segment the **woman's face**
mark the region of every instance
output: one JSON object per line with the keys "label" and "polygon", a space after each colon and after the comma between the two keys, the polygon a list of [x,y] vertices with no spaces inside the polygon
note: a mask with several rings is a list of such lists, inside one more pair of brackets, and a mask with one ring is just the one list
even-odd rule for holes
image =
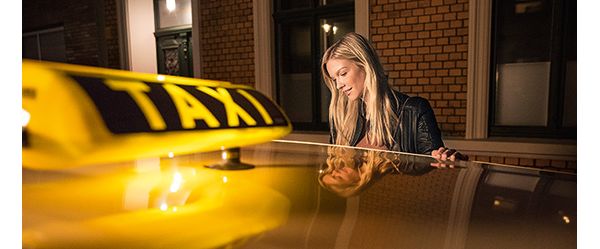
{"label": "woman's face", "polygon": [[351,100],[355,100],[362,96],[363,91],[364,87],[365,75],[366,75],[364,69],[360,68],[356,63],[350,60],[346,59],[330,59],[326,65],[327,71],[329,75],[334,81],[335,86],[338,90],[340,94],[344,94]]}

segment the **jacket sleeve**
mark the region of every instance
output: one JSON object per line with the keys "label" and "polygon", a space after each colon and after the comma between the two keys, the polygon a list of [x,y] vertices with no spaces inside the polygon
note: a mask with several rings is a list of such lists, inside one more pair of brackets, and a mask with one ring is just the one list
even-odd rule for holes
{"label": "jacket sleeve", "polygon": [[434,112],[429,103],[426,99],[420,97],[416,97],[417,99],[416,104],[418,113],[417,118],[417,134],[415,134],[416,138],[417,153],[424,154],[431,154],[431,150],[432,151],[444,146],[444,144],[441,138],[441,132],[438,126],[435,116]]}

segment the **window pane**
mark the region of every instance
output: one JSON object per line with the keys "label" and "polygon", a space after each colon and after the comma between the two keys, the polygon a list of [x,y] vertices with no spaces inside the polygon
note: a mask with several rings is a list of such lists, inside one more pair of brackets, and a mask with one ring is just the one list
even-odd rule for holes
{"label": "window pane", "polygon": [[342,37],[347,33],[355,31],[354,19],[354,15],[349,15],[345,16],[333,18],[320,19],[320,42],[321,54],[330,46],[336,41]]}
{"label": "window pane", "polygon": [[304,8],[309,8],[311,4],[310,4],[312,0],[291,0],[293,1],[287,0],[280,0],[278,1],[276,7],[277,5],[278,10],[286,10]]}
{"label": "window pane", "polygon": [[496,13],[497,17],[496,34],[496,96],[495,125],[518,126],[546,126],[547,124],[550,82],[552,13],[552,0],[506,0],[504,1],[496,1]]}
{"label": "window pane", "polygon": [[281,35],[279,55],[279,73],[280,95],[280,103],[293,122],[312,122],[312,100],[312,78],[311,47],[311,42],[310,21],[297,21],[299,22],[280,24],[280,33]]}
{"label": "window pane", "polygon": [[31,35],[29,36],[24,36],[22,39],[22,56],[23,58],[34,59],[38,60],[38,52],[37,35]]}
{"label": "window pane", "polygon": [[[355,30],[354,15],[347,15],[339,17],[322,19],[320,21],[320,30],[319,34],[320,48],[319,54],[322,56],[326,49],[339,39],[349,32],[353,32]],[[320,105],[321,112],[321,118],[320,116],[322,122],[328,122],[328,111],[331,95],[328,88],[321,79],[321,107]]]}
{"label": "window pane", "polygon": [[567,26],[566,53],[567,60],[566,64],[565,89],[564,96],[563,117],[562,124],[566,127],[576,127],[577,123],[577,108],[576,104],[577,90],[577,36],[576,9],[576,1],[567,1],[567,9],[568,21]]}
{"label": "window pane", "polygon": [[568,61],[566,67],[566,72],[565,83],[563,119],[562,123],[566,127],[576,127],[577,123],[577,108],[576,104],[577,96],[577,61]]}
{"label": "window pane", "polygon": [[515,63],[498,65],[498,83],[497,90],[496,125],[511,125],[515,126],[519,125],[528,126],[546,126],[547,122],[549,86],[549,82],[550,62],[539,62],[537,63]]}
{"label": "window pane", "polygon": [[550,61],[552,20],[552,1],[548,0],[513,0],[511,1],[496,1],[498,5],[497,15],[496,48],[497,63],[501,64],[517,62],[531,62]]}
{"label": "window pane", "polygon": [[159,22],[159,29],[186,25],[191,25],[192,21],[191,0],[158,0]]}
{"label": "window pane", "polygon": [[66,62],[66,50],[64,38],[63,31],[56,31],[58,32],[45,33],[39,34],[41,55],[41,60],[50,61],[62,62]]}

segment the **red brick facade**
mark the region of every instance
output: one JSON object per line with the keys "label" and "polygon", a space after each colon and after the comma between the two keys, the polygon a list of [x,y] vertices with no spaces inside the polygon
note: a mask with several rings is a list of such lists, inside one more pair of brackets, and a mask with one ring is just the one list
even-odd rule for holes
{"label": "red brick facade", "polygon": [[468,43],[468,0],[433,0],[429,1],[417,0],[408,1],[404,0],[370,0],[370,37],[380,56],[392,84],[402,92],[412,95],[422,96],[430,101],[441,129],[445,136],[464,136],[466,120],[467,57]]}
{"label": "red brick facade", "polygon": [[225,0],[221,1],[213,0],[200,0],[199,3],[201,27],[199,32],[201,35],[200,39],[201,75],[202,78],[228,81],[239,84],[254,85],[255,81],[254,70],[253,10],[252,0]]}

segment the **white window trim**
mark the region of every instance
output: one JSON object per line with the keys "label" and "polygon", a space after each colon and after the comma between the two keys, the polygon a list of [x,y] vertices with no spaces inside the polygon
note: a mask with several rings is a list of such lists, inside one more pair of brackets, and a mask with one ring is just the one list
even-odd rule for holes
{"label": "white window trim", "polygon": [[274,26],[272,19],[272,1],[257,0],[253,0],[253,12],[254,42],[255,88],[270,98],[275,99],[274,90],[275,84],[273,68],[275,67],[274,60]]}
{"label": "white window trim", "polygon": [[198,1],[193,0],[191,1],[192,7],[192,52],[193,76],[196,78],[201,78],[201,58],[200,51],[201,21],[200,16],[201,18],[200,7]]}
{"label": "white window trim", "polygon": [[486,139],[488,135],[489,78],[490,56],[491,18],[491,0],[469,0],[469,33],[468,37],[467,86],[466,126],[465,139]]}

